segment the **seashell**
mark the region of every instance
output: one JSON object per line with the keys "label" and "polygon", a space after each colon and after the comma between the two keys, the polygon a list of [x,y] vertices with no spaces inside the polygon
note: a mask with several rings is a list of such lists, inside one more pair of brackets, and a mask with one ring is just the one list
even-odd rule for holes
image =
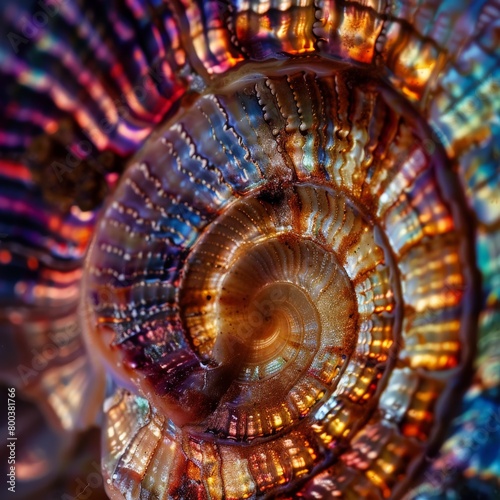
{"label": "seashell", "polygon": [[[133,160],[99,221],[87,262],[85,292],[89,298],[87,344],[98,350],[120,386],[129,388],[133,396],[119,390],[106,404],[108,439],[105,446],[105,477],[111,480],[110,494],[194,497],[238,498],[286,492],[315,469],[335,462],[335,477],[363,476],[372,463],[382,462],[379,483],[354,479],[346,484],[336,483],[334,491],[366,497],[386,496],[433,442],[447,411],[437,405],[456,396],[450,379],[461,380],[466,360],[459,358],[469,334],[472,313],[464,305],[473,302],[475,284],[469,241],[461,236],[467,218],[455,195],[458,184],[439,146],[432,155],[423,146],[432,133],[391,90],[365,73],[329,62],[328,66],[293,63],[263,75],[245,73],[241,84],[235,75],[228,90],[206,93],[153,135]],[[143,477],[137,491],[130,485],[130,474]],[[113,300],[100,300],[104,290],[112,291]],[[156,486],[153,477],[159,474],[167,480]],[[183,451],[167,452],[176,443]]]}
{"label": "seashell", "polygon": [[[498,225],[497,121],[500,90],[495,2],[414,3],[281,1],[128,3],[67,2],[53,18],[53,35],[41,29],[28,46],[15,37],[1,43],[7,94],[15,104],[0,102],[10,132],[1,135],[0,210],[14,214],[0,223],[6,237],[0,252],[3,343],[2,380],[30,397],[62,432],[72,434],[97,422],[102,430],[102,473],[109,498],[424,498],[481,494],[490,499],[500,492],[498,442]],[[3,21],[8,29],[22,30],[21,15],[29,11],[29,1],[6,6]],[[49,361],[44,354],[56,331],[65,335]],[[33,349],[48,362],[34,370]],[[5,50],[14,38],[19,52]]]}

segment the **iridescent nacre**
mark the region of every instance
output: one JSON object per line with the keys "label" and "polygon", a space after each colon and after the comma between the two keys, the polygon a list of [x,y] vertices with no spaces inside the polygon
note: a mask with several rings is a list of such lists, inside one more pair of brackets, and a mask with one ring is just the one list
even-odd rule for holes
{"label": "iridescent nacre", "polygon": [[[102,428],[102,468],[107,494],[113,498],[429,498],[449,495],[495,497],[500,490],[499,417],[499,181],[497,141],[500,98],[497,7],[494,2],[174,1],[168,3],[67,1],[29,41],[23,16],[35,2],[14,2],[5,7],[4,25],[30,42],[10,36],[0,44],[7,97],[0,102],[7,125],[1,127],[0,231],[5,235],[0,249],[3,344],[2,382],[16,386],[49,415],[51,424],[70,435],[96,421]],[[38,369],[33,366],[34,355],[43,359]],[[107,385],[102,418],[98,415]]]}
{"label": "iridescent nacre", "polygon": [[[88,345],[98,349],[117,382],[148,401],[153,417],[138,416],[130,396],[120,390],[108,404],[110,436],[105,478],[119,478],[109,491],[129,492],[120,478],[141,467],[141,488],[155,496],[209,496],[213,498],[242,498],[294,488],[295,481],[334,461],[335,477],[355,476],[345,484],[336,479],[335,489],[367,497],[387,494],[421,458],[447,412],[436,408],[444,400],[455,397],[450,380],[458,381],[468,360],[460,346],[469,342],[472,315],[464,303],[472,304],[476,286],[470,264],[471,244],[462,233],[467,218],[456,195],[458,183],[439,145],[430,153],[425,144],[432,134],[409,106],[383,84],[366,73],[330,63],[317,65],[309,61],[306,67],[296,63],[266,70],[266,77],[247,71],[234,75],[227,89],[208,90],[155,133],[133,160],[102,215],[87,259]],[[133,452],[142,465],[122,459],[147,442],[145,450]],[[374,463],[377,481],[362,479]],[[159,427],[154,445],[143,437]],[[183,445],[176,453],[161,451],[175,443]],[[161,469],[166,481],[156,484],[152,478]],[[122,432],[126,421],[136,432]],[[203,482],[195,488],[192,478],[199,477]]]}

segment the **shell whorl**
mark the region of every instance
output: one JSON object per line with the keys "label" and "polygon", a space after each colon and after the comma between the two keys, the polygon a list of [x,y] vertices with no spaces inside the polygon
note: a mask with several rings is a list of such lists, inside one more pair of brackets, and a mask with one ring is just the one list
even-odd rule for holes
{"label": "shell whorl", "polygon": [[[107,475],[119,478],[112,488],[125,493],[128,474],[142,463],[142,486],[151,494],[242,498],[289,490],[316,470],[334,463],[336,481],[331,491],[383,497],[415,466],[439,431],[443,401],[450,397],[447,381],[457,379],[468,359],[459,353],[467,341],[470,312],[464,309],[465,289],[474,289],[468,260],[469,244],[460,234],[465,217],[450,191],[456,181],[439,146],[430,152],[426,144],[431,132],[390,89],[361,70],[292,64],[274,73],[249,75],[231,82],[230,88],[205,93],[160,130],[137,155],[104,212],[90,252],[86,286],[91,305],[89,316],[90,345],[99,346],[105,363],[135,396],[119,390],[108,403]],[[169,479],[148,489],[148,475],[160,468]],[[372,467],[378,480],[361,479]],[[124,440],[124,426],[134,427]],[[133,448],[136,458],[123,459]]]}

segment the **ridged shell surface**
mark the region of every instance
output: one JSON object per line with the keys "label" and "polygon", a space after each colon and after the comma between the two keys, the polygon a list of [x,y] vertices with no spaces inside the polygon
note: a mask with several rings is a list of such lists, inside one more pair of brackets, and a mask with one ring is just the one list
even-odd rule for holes
{"label": "ridged shell surface", "polygon": [[[307,68],[286,64],[265,77],[247,72],[216,93],[204,94],[150,139],[125,174],[102,218],[89,256],[86,285],[93,302],[89,317],[90,345],[100,346],[118,381],[151,402],[151,420],[125,440],[108,440],[109,478],[116,474],[123,494],[130,465],[122,457],[137,446],[136,457],[149,456],[142,484],[162,466],[170,479],[149,491],[151,495],[224,498],[245,498],[284,490],[334,459],[336,465],[331,493],[386,497],[412,464],[418,462],[447,412],[439,403],[455,396],[450,379],[460,380],[469,338],[474,281],[469,266],[472,249],[464,236],[466,220],[456,195],[457,181],[439,146],[431,154],[425,144],[432,133],[394,93],[361,71],[309,63]],[[122,425],[139,426],[132,396],[120,391],[107,404],[112,436],[124,435]],[[168,440],[160,431],[154,445],[142,437],[161,424],[171,426]],[[379,482],[373,483],[365,473],[373,466]],[[166,452],[182,443],[182,452]]]}
{"label": "ridged shell surface", "polygon": [[[2,338],[2,384],[13,385],[43,411],[39,436],[57,434],[58,460],[63,461],[78,431],[97,421],[102,433],[101,463],[106,493],[112,498],[445,498],[496,498],[499,492],[499,281],[498,124],[500,93],[497,23],[500,12],[496,2],[200,1],[67,1],[56,7],[24,1],[6,3],[1,20],[8,36],[0,43],[4,95],[0,100],[4,123],[0,127],[0,287]],[[47,464],[39,478],[24,477],[28,494],[43,486],[48,492],[55,473]]]}

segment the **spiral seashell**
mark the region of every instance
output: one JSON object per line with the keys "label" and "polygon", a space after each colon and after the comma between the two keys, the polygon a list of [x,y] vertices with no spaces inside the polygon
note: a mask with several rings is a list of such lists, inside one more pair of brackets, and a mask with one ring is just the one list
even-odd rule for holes
{"label": "spiral seashell", "polygon": [[[439,432],[439,423],[448,412],[437,405],[455,396],[450,379],[459,380],[470,330],[475,283],[472,269],[470,241],[464,238],[466,215],[456,195],[457,181],[440,147],[430,154],[424,146],[431,132],[396,94],[361,70],[309,62],[307,67],[293,63],[263,75],[246,73],[232,80],[229,88],[206,92],[151,138],[131,164],[98,224],[88,259],[86,293],[91,299],[87,343],[98,350],[119,383],[138,395],[118,391],[107,403],[107,435],[105,476],[116,479],[111,489],[134,497],[144,490],[153,496],[241,498],[282,491],[335,459],[336,491],[368,497],[386,496]],[[378,483],[363,478],[372,461],[378,463]],[[130,474],[143,476],[139,490],[130,490]],[[147,486],[160,473],[166,483]],[[114,297],[102,300],[106,290]]]}
{"label": "spiral seashell", "polygon": [[[437,2],[230,1],[113,2],[105,9],[97,2],[68,2],[56,31],[64,40],[76,25],[87,56],[70,51],[62,63],[62,47],[42,35],[24,52],[8,56],[7,79],[26,82],[7,87],[38,119],[32,128],[19,126],[23,113],[1,103],[14,133],[2,138],[1,174],[16,191],[0,186],[0,210],[12,201],[16,221],[3,223],[9,236],[0,263],[19,270],[2,279],[2,322],[9,347],[1,373],[3,382],[21,387],[48,415],[53,425],[72,433],[95,422],[106,389],[102,420],[102,469],[107,495],[117,498],[413,498],[480,493],[494,499],[499,489],[498,454],[492,446],[498,436],[498,211],[497,125],[500,97],[496,20],[499,13],[495,2]],[[18,370],[58,332],[75,324],[73,334],[42,369],[35,370],[28,385]],[[61,63],[71,76],[53,87],[24,73],[33,50],[50,54],[50,70],[59,75]],[[6,9],[6,23],[13,23],[25,4]],[[34,105],[33,91],[47,97]],[[124,44],[134,57],[124,58]],[[31,229],[36,220],[42,237]]]}

